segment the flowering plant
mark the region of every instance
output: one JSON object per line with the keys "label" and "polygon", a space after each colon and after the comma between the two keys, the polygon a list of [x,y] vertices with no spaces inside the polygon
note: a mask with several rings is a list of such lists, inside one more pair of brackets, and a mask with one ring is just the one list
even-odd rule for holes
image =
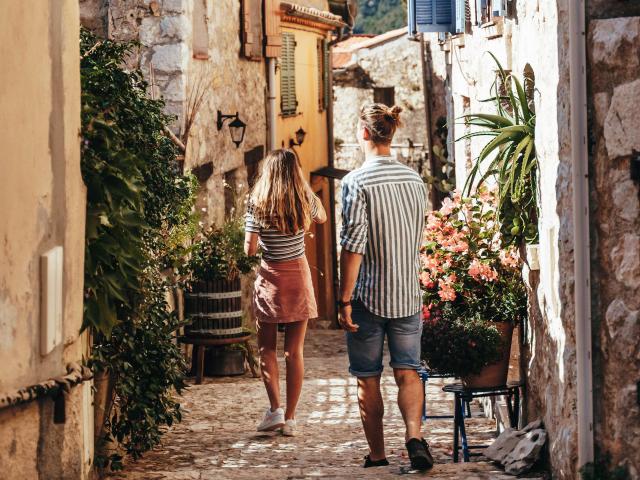
{"label": "flowering plant", "polygon": [[475,196],[463,198],[457,193],[445,199],[441,208],[429,215],[424,234],[424,242],[421,254],[422,271],[420,279],[423,291],[423,316],[424,322],[423,357],[431,369],[463,376],[479,372],[482,367],[498,360],[501,354],[501,337],[492,322],[508,322],[514,324],[526,315],[526,293],[519,269],[520,262],[516,249],[502,245],[496,213],[494,193],[482,187]]}

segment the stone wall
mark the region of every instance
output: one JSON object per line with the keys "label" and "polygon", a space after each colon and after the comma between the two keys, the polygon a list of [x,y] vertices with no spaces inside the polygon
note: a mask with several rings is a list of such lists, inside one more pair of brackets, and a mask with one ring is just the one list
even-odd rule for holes
{"label": "stone wall", "polygon": [[[247,191],[247,173],[244,162],[244,153],[262,145],[266,151],[267,132],[266,117],[266,70],[264,61],[252,61],[243,57],[240,44],[241,4],[238,0],[204,0],[206,7],[205,21],[208,38],[208,58],[193,55],[193,0],[110,0],[106,7],[104,0],[81,0],[81,22],[87,27],[114,40],[123,41],[138,40],[142,46],[130,60],[131,64],[140,67],[151,85],[156,96],[165,99],[167,112],[176,115],[173,131],[183,139],[188,119],[193,115],[191,106],[197,98],[201,97],[201,107],[195,115],[186,141],[185,170],[198,170],[202,188],[198,192],[197,207],[204,225],[221,224],[231,212],[229,189],[235,190],[239,208],[244,208],[242,200]],[[244,140],[238,148],[232,141],[227,121],[222,130],[218,131],[216,125],[218,109],[224,114],[239,114],[239,118],[247,125]],[[245,305],[249,305],[253,281],[247,280],[243,287]],[[247,309],[247,324],[251,323],[249,309]]]}
{"label": "stone wall", "polygon": [[[335,167],[349,170],[359,167],[365,158],[357,146],[356,133],[359,110],[363,104],[374,101],[373,87],[395,87],[395,104],[403,108],[401,115],[402,124],[396,132],[393,143],[398,146],[393,151],[402,161],[416,167],[421,163],[426,163],[425,149],[427,144],[426,134],[422,68],[420,60],[420,43],[409,40],[404,34],[389,41],[355,51],[351,65],[346,67],[347,73],[334,73],[334,102],[333,119],[334,125]],[[414,149],[409,149],[409,140],[418,146]]]}
{"label": "stone wall", "polygon": [[[0,313],[0,392],[8,394],[20,389],[67,373],[66,365],[71,362],[81,363],[86,354],[87,334],[80,335],[82,320],[85,198],[85,191],[80,172],[80,153],[78,133],[80,128],[80,102],[78,5],[76,0],[61,0],[53,2],[43,2],[36,8],[25,2],[4,3],[0,23],[0,57],[4,60],[0,72],[0,142],[4,148],[0,164]],[[0,410],[0,462],[3,478],[88,478],[93,455],[93,432],[90,381],[66,393],[66,423],[53,424],[53,401],[47,398]],[[62,336],[49,353],[41,351],[41,303],[42,297],[40,256],[55,246],[62,246],[64,256],[61,298],[62,306]]]}
{"label": "stone wall", "polygon": [[[591,194],[593,309],[595,428],[596,447],[601,454],[610,454],[614,465],[623,464],[628,466],[632,479],[640,475],[640,458],[637,453],[637,446],[640,442],[640,410],[637,399],[640,376],[640,294],[640,194],[638,181],[631,180],[630,162],[639,155],[640,146],[640,16],[601,19],[593,18],[588,22],[589,103]],[[618,10],[617,14],[632,13],[630,4],[625,12]]]}
{"label": "stone wall", "polygon": [[457,186],[462,189],[471,164],[485,144],[481,136],[465,142],[453,142],[467,131],[464,126],[455,123],[456,117],[471,112],[494,113],[492,104],[480,101],[488,97],[490,87],[495,78],[495,64],[487,52],[492,52],[506,69],[522,78],[525,67],[532,70],[535,76],[536,141],[540,170],[540,271],[527,272],[527,280],[531,287],[529,320],[523,331],[525,343],[521,359],[527,380],[525,419],[542,418],[549,432],[548,460],[555,479],[576,478],[576,398],[573,279],[572,200],[569,117],[569,83],[567,21],[566,3],[518,0],[514,8],[515,18],[505,18],[504,24],[473,28],[471,34],[456,36],[441,48],[436,36],[429,36],[436,75],[449,79],[444,88],[449,90],[445,103],[449,125],[449,150],[455,157]]}

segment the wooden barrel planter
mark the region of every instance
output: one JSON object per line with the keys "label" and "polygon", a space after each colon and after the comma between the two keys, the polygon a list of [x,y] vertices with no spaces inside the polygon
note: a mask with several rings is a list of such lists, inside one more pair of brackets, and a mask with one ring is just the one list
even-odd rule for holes
{"label": "wooden barrel planter", "polygon": [[192,292],[185,293],[185,316],[191,320],[190,324],[184,327],[186,337],[211,338],[227,338],[240,337],[244,335],[242,323],[243,315],[241,297],[241,282],[239,277],[233,280],[200,281],[193,284]]}

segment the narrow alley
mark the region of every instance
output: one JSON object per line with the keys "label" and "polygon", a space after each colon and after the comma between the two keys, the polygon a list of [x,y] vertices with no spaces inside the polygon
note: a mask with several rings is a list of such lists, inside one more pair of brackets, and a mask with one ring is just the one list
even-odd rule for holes
{"label": "narrow alley", "polygon": [[[162,444],[138,461],[128,463],[124,473],[114,473],[108,478],[145,480],[232,479],[372,478],[397,478],[398,474],[413,473],[417,476],[442,479],[512,479],[490,463],[481,461],[455,464],[451,461],[452,420],[428,421],[423,428],[437,464],[430,472],[422,474],[409,471],[403,443],[403,423],[396,401],[397,389],[390,369],[386,366],[382,383],[385,402],[385,426],[387,450],[390,466],[364,470],[361,466],[363,457],[368,451],[362,430],[357,404],[355,378],[348,376],[346,351],[342,332],[334,330],[310,330],[306,343],[306,378],[299,406],[300,434],[296,437],[284,437],[278,434],[262,434],[255,431],[255,427],[267,403],[261,380],[250,376],[213,378],[207,377],[202,385],[189,387],[182,399],[185,412],[183,421],[173,426],[163,438]],[[480,416],[479,406],[474,403],[472,410],[474,418],[468,421],[470,443],[484,443],[493,438],[495,422]],[[451,412],[451,400],[441,389],[442,384],[439,379],[430,383],[428,389],[428,408],[432,415],[445,415]],[[285,374],[281,368],[281,383]]]}

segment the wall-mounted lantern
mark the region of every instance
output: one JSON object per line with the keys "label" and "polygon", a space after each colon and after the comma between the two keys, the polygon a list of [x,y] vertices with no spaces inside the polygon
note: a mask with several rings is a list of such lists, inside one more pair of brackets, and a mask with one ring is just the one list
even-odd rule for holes
{"label": "wall-mounted lantern", "polygon": [[298,146],[302,145],[306,135],[306,132],[300,127],[295,133],[295,141],[292,139],[289,140],[289,147],[291,148],[294,146]]}
{"label": "wall-mounted lantern", "polygon": [[238,149],[244,138],[246,128],[246,124],[240,120],[238,112],[234,115],[224,115],[219,109],[217,112],[217,130],[219,131],[224,127],[224,122],[229,119],[234,119],[228,124],[229,128],[231,137],[233,142]]}

